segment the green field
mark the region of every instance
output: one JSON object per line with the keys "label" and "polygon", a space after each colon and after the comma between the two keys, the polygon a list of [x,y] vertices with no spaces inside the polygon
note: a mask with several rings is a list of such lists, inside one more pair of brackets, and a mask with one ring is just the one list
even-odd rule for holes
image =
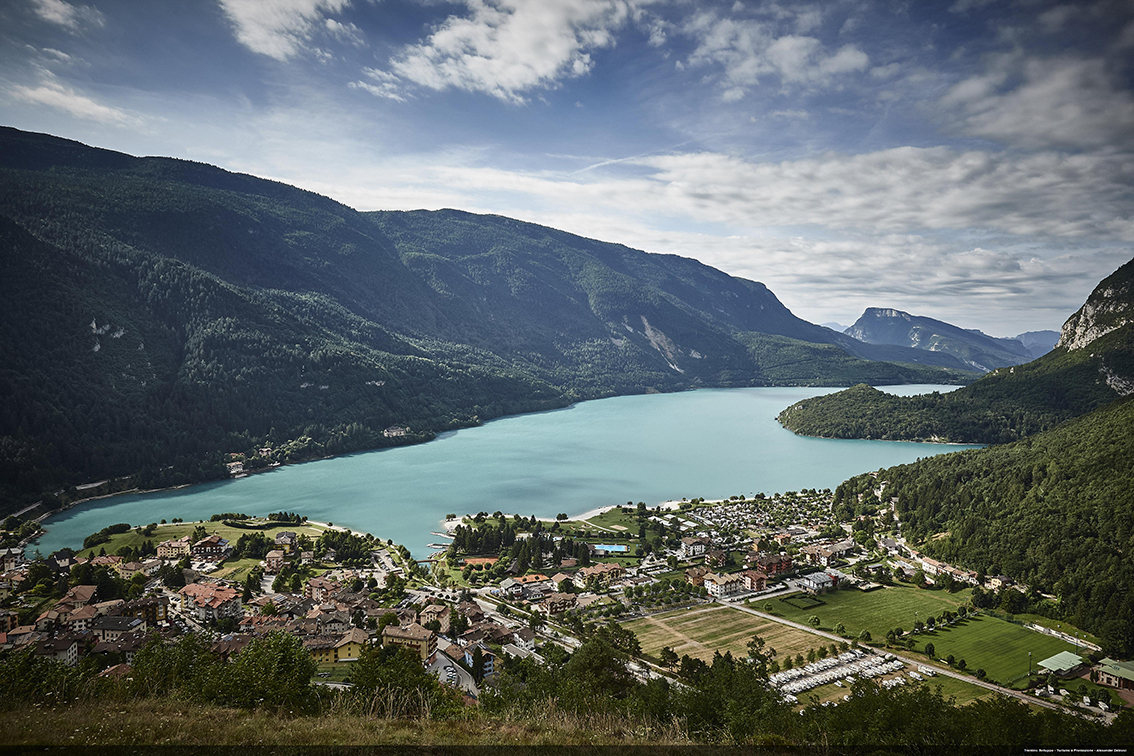
{"label": "green field", "polygon": [[[1077,651],[1073,644],[1035,632],[996,617],[982,614],[946,628],[911,636],[916,644],[913,650],[921,651],[927,643],[934,643],[936,659],[943,659],[952,654],[957,660],[965,659],[968,671],[984,669],[990,681],[1009,685],[1028,671],[1028,651],[1032,652],[1033,669],[1041,661],[1061,651]],[[910,633],[917,618],[923,620],[930,615],[939,616],[943,610],[954,610],[967,601],[970,591],[966,590],[953,594],[942,591],[932,591],[903,586],[892,586],[866,593],[847,590],[821,595],[824,605],[802,610],[788,602],[772,599],[773,614],[805,624],[810,616],[819,616],[823,629],[830,629],[840,622],[846,626],[848,636],[856,637],[864,629],[870,632],[875,642],[883,640],[889,631],[899,627]],[[762,610],[766,602],[761,601],[754,608]]]}
{"label": "green field", "polygon": [[954,626],[915,636],[918,650],[931,642],[935,645],[935,655],[939,660],[951,654],[958,660],[965,659],[968,670],[984,669],[990,680],[1007,686],[1027,673],[1030,653],[1033,672],[1041,661],[1062,651],[1079,653],[1074,645],[1053,637],[1035,632],[992,616],[981,615],[966,620]]}
{"label": "green field", "polygon": [[[159,524],[152,536],[144,536],[133,529],[125,533],[112,535],[109,541],[79,552],[78,556],[91,556],[105,549],[106,554],[113,554],[124,545],[139,549],[146,540],[156,545],[164,541],[192,534],[195,527],[202,525],[209,534],[216,534],[234,544],[242,534],[256,533],[258,529],[235,528],[219,522],[185,522],[183,523]],[[314,540],[327,528],[312,524],[297,525],[282,523],[258,531],[273,539],[280,530],[306,534]]]}
{"label": "green field", "polygon": [[235,560],[226,560],[221,569],[211,574],[211,577],[222,578],[235,583],[243,583],[246,579],[251,571],[260,564],[261,560],[250,558]]}
{"label": "green field", "polygon": [[[825,605],[806,609],[801,609],[779,599],[770,599],[773,606],[771,614],[805,624],[811,616],[819,616],[821,628],[830,630],[841,621],[846,627],[847,633],[856,638],[863,629],[870,631],[874,641],[882,640],[890,630],[900,627],[907,631],[912,630],[916,619],[925,620],[929,615],[939,616],[944,610],[956,611],[958,607],[968,602],[971,592],[967,589],[953,594],[943,591],[933,591],[904,586],[891,586],[865,593],[855,590],[841,590],[819,596]],[[759,601],[752,606],[762,612],[767,601]]]}
{"label": "green field", "polygon": [[735,656],[748,657],[747,645],[754,634],[759,633],[769,646],[776,649],[779,659],[787,655],[806,654],[809,649],[830,644],[825,639],[728,607],[711,605],[676,610],[626,622],[622,624],[635,633],[645,653],[656,656],[664,646],[669,646],[680,656],[685,654],[709,662],[716,651],[723,653],[730,651]]}

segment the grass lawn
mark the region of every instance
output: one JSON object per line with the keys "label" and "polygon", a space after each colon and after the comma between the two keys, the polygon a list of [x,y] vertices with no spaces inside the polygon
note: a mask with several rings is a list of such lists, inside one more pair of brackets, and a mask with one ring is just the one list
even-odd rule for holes
{"label": "grass lawn", "polygon": [[[323,663],[318,665],[316,675],[312,677],[313,681],[343,682],[350,677],[354,666],[356,662],[341,662],[337,663]],[[329,673],[329,677],[320,677],[319,673]]]}
{"label": "grass lawn", "polygon": [[844,624],[849,635],[856,637],[864,629],[870,632],[875,641],[883,639],[890,630],[900,626],[907,631],[912,630],[916,618],[923,621],[930,615],[939,616],[945,610],[954,611],[969,600],[971,591],[966,589],[953,594],[943,591],[932,591],[903,586],[889,586],[866,593],[856,590],[841,590],[821,595],[824,605],[806,609],[799,608],[786,601],[775,599],[757,601],[752,607],[764,612],[765,603],[772,603],[771,614],[805,624],[811,616],[819,616],[821,628],[829,630],[840,622]]}
{"label": "grass lawn", "polygon": [[659,614],[622,623],[636,634],[644,652],[656,657],[662,647],[669,646],[680,656],[685,654],[709,662],[715,652],[731,651],[734,657],[747,658],[747,645],[754,634],[759,633],[771,647],[777,650],[779,659],[787,655],[806,654],[808,650],[828,643],[819,637],[727,607],[717,606],[700,606]]}
{"label": "grass lawn", "polygon": [[260,560],[252,558],[247,558],[236,560],[229,560],[225,561],[221,569],[209,576],[213,577],[222,578],[237,583],[243,583],[246,579],[251,571],[260,564]]}
{"label": "grass lawn", "polygon": [[992,616],[980,615],[951,627],[915,636],[919,649],[932,642],[935,648],[935,656],[940,659],[952,654],[957,660],[965,659],[968,670],[984,669],[990,681],[1010,686],[1015,678],[1025,675],[1028,669],[1028,653],[1031,652],[1031,664],[1034,672],[1039,662],[1062,651],[1076,652],[1076,646],[1059,639],[1032,631]]}
{"label": "grass lawn", "polygon": [[[107,554],[113,554],[124,545],[139,549],[146,540],[156,545],[164,541],[192,534],[195,527],[201,523],[209,534],[216,534],[234,544],[242,534],[256,533],[258,530],[229,527],[220,522],[158,524],[153,536],[144,536],[134,530],[112,536],[109,541],[79,552],[78,556],[88,557],[97,554],[104,548]],[[261,530],[268,538],[274,538],[276,533],[287,530],[298,534],[305,533],[314,540],[326,529],[316,525],[297,525],[281,523]]]}

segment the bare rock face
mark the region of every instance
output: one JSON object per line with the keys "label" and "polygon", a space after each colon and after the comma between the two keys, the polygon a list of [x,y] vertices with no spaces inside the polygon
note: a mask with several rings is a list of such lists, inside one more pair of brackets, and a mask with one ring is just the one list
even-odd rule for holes
{"label": "bare rock face", "polygon": [[1066,321],[1061,330],[1061,335],[1057,347],[1064,347],[1070,350],[1081,349],[1096,340],[1134,321],[1134,259],[1124,265],[1098,285],[1083,306]]}

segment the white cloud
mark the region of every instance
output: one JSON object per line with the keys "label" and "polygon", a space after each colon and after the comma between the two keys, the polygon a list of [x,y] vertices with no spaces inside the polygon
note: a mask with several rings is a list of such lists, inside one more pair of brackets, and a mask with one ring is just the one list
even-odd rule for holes
{"label": "white cloud", "polygon": [[1127,89],[1116,87],[1104,61],[1099,59],[1061,58],[1026,58],[1012,53],[994,58],[986,72],[966,79],[951,88],[939,102],[943,110],[954,118],[954,127],[966,134],[1025,147],[1052,147],[1093,148],[1131,144],[1134,140],[1134,95]]}
{"label": "white cloud", "polygon": [[[752,19],[719,18],[715,13],[698,13],[686,24],[685,31],[697,40],[698,45],[688,59],[691,65],[720,66],[724,72],[721,84],[729,99],[736,99],[736,94],[756,85],[765,77],[777,77],[782,84],[794,86],[828,86],[836,77],[867,69],[869,57],[855,45],[845,45],[833,51],[815,37],[798,34],[779,34],[777,22]],[[813,10],[792,18],[798,28],[810,28],[819,22],[811,17]]]}
{"label": "white cloud", "polygon": [[78,32],[83,26],[100,27],[105,26],[105,20],[101,12],[92,6],[82,5],[73,5],[63,0],[34,0],[33,7],[35,12],[41,19],[64,27],[73,32]]}
{"label": "white cloud", "polygon": [[324,20],[324,25],[327,31],[340,40],[361,47],[366,45],[365,38],[361,29],[353,23],[341,23],[332,18],[328,18]]}
{"label": "white cloud", "polygon": [[80,119],[122,126],[139,126],[143,122],[140,118],[126,111],[110,106],[102,104],[64,84],[57,77],[42,69],[42,79],[39,86],[12,85],[7,88],[12,97],[30,103],[48,106]]}
{"label": "white cloud", "polygon": [[[451,88],[486,93],[508,102],[522,103],[526,92],[557,87],[563,80],[587,74],[594,65],[591,52],[615,45],[614,33],[636,14],[641,1],[627,0],[562,0],[552,3],[541,0],[463,0],[469,12],[467,16],[450,15],[423,43],[408,46],[390,60],[389,69],[404,81],[438,91]],[[651,29],[652,39],[665,39],[657,36],[661,27]]]}
{"label": "white cloud", "polygon": [[397,77],[379,69],[366,68],[362,71],[370,80],[369,82],[363,81],[354,81],[349,84],[350,88],[361,89],[379,97],[405,103],[406,99],[400,92],[399,81]]}
{"label": "white cloud", "polygon": [[219,0],[223,11],[235,27],[237,39],[252,51],[283,61],[301,52],[319,26],[336,35],[342,32],[358,31],[356,26],[337,24],[333,27],[319,22],[325,13],[339,13],[349,4],[351,0]]}

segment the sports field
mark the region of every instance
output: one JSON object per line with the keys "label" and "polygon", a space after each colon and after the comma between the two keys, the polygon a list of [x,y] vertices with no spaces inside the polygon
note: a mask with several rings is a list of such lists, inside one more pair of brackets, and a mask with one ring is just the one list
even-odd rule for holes
{"label": "sports field", "polygon": [[983,667],[991,681],[1006,685],[1027,672],[1030,650],[1032,670],[1036,670],[1038,663],[1062,651],[1082,654],[1074,645],[1060,639],[1038,633],[994,617],[982,615],[964,621],[955,626],[916,636],[917,642],[916,650],[922,650],[926,643],[933,643],[936,657],[941,660],[951,654],[958,660],[964,659],[970,672]]}
{"label": "sports field", "polygon": [[[844,590],[819,596],[825,604],[805,609],[792,605],[799,602],[771,599],[774,614],[803,624],[813,615],[820,618],[822,628],[829,630],[841,621],[851,637],[856,637],[864,629],[870,632],[874,642],[882,641],[890,630],[901,626],[908,634],[917,619],[924,621],[930,614],[938,618],[944,610],[954,611],[969,598],[969,590],[952,594],[942,591],[932,591],[903,586],[892,586],[866,593],[854,590]],[[927,643],[934,643],[935,659],[943,659],[952,654],[956,660],[965,659],[968,672],[984,668],[989,680],[1007,685],[1028,671],[1028,651],[1032,652],[1033,671],[1039,662],[1061,651],[1077,652],[1074,645],[989,615],[981,615],[962,621],[954,626],[912,636],[916,642],[915,651],[922,651]],[[753,608],[763,611],[765,602],[758,602]]]}
{"label": "sports field", "polygon": [[811,616],[819,616],[821,628],[829,630],[841,621],[846,627],[847,633],[856,638],[863,629],[869,631],[875,640],[882,640],[890,630],[900,626],[907,631],[912,629],[917,618],[923,621],[930,615],[938,617],[944,610],[956,611],[958,607],[968,602],[971,591],[966,589],[953,594],[943,591],[932,591],[903,586],[891,586],[865,593],[855,590],[842,590],[821,595],[824,605],[800,608],[787,601],[771,599],[754,603],[752,607],[762,612],[766,603],[772,603],[772,614],[800,623],[806,623]]}
{"label": "sports field", "polygon": [[748,657],[747,645],[754,634],[759,633],[769,646],[776,649],[779,659],[786,655],[807,654],[807,650],[831,643],[806,632],[787,627],[726,606],[710,605],[677,610],[622,623],[635,633],[645,653],[656,656],[663,647],[670,646],[679,656],[686,655],[709,662],[716,650],[722,653],[730,650],[734,656]]}

